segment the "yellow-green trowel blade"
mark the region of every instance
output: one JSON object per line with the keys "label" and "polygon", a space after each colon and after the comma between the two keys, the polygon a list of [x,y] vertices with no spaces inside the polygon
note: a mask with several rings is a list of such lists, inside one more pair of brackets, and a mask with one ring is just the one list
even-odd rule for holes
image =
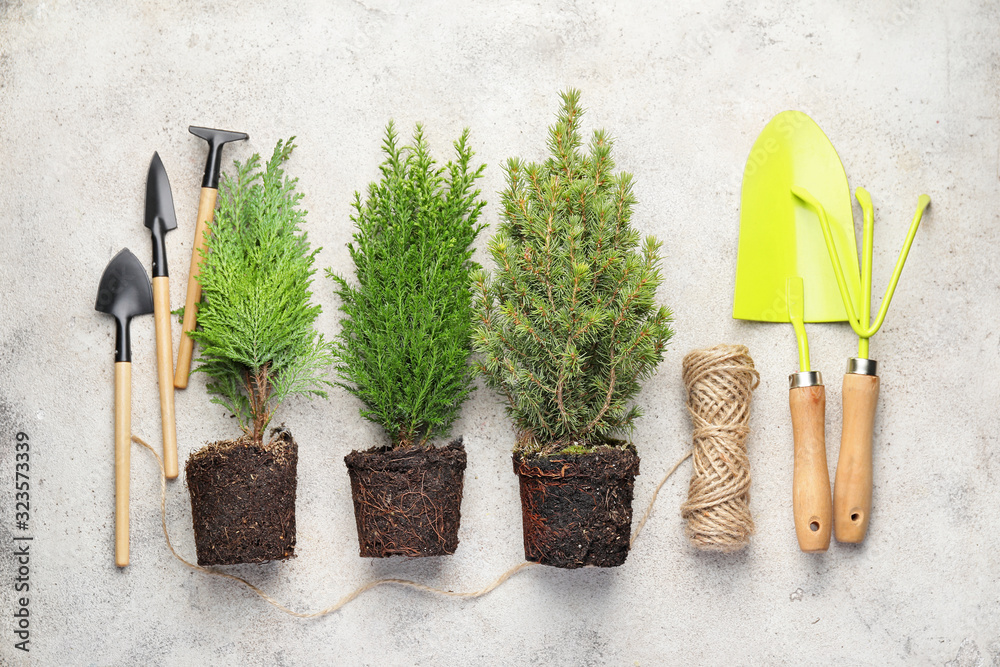
{"label": "yellow-green trowel blade", "polygon": [[847,321],[848,317],[816,215],[790,193],[793,184],[807,188],[825,208],[852,300],[859,312],[860,280],[850,193],[844,168],[834,147],[816,123],[801,111],[785,111],[774,117],[759,135],[747,160],[742,184],[739,240],[733,318],[775,322],[790,322],[785,288],[787,277],[800,276],[804,283],[805,322]]}

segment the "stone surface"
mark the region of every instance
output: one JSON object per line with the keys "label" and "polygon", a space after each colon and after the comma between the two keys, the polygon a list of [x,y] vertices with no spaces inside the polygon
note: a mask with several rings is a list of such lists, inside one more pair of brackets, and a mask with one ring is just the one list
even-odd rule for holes
{"label": "stone surface", "polygon": [[[995,664],[1000,654],[999,383],[1000,106],[1000,10],[995,2],[782,3],[684,2],[301,2],[289,8],[246,2],[102,3],[5,0],[0,8],[0,526],[0,663],[42,665],[583,664]],[[226,164],[295,134],[299,145],[288,170],[299,178],[320,266],[348,271],[351,195],[377,176],[381,131],[391,117],[405,133],[419,120],[442,158],[465,125],[486,171],[487,221],[495,225],[506,157],[540,158],[562,87],[582,88],[587,127],[606,127],[617,139],[617,163],[636,175],[637,225],[665,241],[663,302],[675,309],[677,333],[664,364],[637,399],[648,413],[633,434],[643,461],[634,501],[639,516],[659,480],[690,443],[679,361],[692,348],[727,342],[747,343],[762,373],[749,436],[757,536],[740,555],[704,555],[686,544],[679,515],[689,467],[668,482],[627,564],[613,571],[528,569],[482,600],[460,601],[397,588],[378,588],[332,616],[308,621],[285,616],[233,582],[189,570],[169,554],[160,529],[158,472],[148,452],[132,448],[132,565],[113,567],[112,321],[92,310],[99,276],[110,256],[127,245],[148,265],[150,245],[142,220],[145,168],[157,149],[172,181],[180,228],[168,236],[173,307],[182,306],[205,147],[185,129],[194,124],[248,131],[252,141],[226,149]],[[791,441],[785,377],[797,364],[792,327],[731,320],[741,173],[750,145],[768,119],[785,108],[802,109],[817,121],[838,148],[852,185],[868,187],[876,204],[875,291],[883,291],[920,192],[933,197],[884,327],[871,343],[883,380],[876,439],[874,515],[863,546],[838,545],[821,556],[799,553],[790,519]],[[478,390],[457,426],[469,453],[460,548],[451,559],[368,561],[358,557],[344,453],[378,443],[381,434],[359,418],[356,401],[338,389],[328,401],[290,401],[277,414],[300,442],[298,558],[286,563],[231,568],[297,611],[323,608],[364,582],[381,577],[409,578],[455,590],[476,589],[522,559],[517,483],[508,463],[512,432],[494,395]],[[833,470],[839,445],[841,369],[856,344],[848,325],[810,326],[814,365],[827,376],[829,459]],[[133,431],[160,447],[152,317],[134,321]],[[176,395],[181,460],[204,443],[236,434],[234,422],[206,397],[203,378]],[[13,536],[31,534],[31,654],[14,650]],[[28,532],[14,528],[14,435],[30,435],[31,515]],[[188,498],[182,480],[168,484],[168,525],[178,553],[194,558]],[[322,332],[335,334],[339,312],[328,281],[316,278]]]}

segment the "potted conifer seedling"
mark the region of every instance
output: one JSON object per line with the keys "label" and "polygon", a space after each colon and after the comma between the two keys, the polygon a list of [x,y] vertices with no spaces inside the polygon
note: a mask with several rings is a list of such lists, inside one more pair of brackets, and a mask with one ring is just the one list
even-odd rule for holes
{"label": "potted conifer seedling", "polygon": [[298,207],[302,195],[295,191],[296,180],[285,177],[283,167],[294,147],[292,141],[278,143],[262,172],[256,153],[244,165],[237,161],[235,179],[224,175],[218,212],[208,229],[199,278],[203,296],[198,315],[199,329],[191,334],[201,347],[198,371],[208,374],[211,399],[236,417],[243,434],[234,440],[216,441],[193,453],[186,464],[198,561],[201,565],[255,563],[293,558],[296,532],[297,445],[288,428],[273,428],[267,443],[263,438],[277,406],[292,394],[325,397],[323,372],[332,362],[331,346],[313,328],[321,307],[310,303],[315,254],[300,227],[306,213]]}
{"label": "potted conifer seedling", "polygon": [[629,547],[633,485],[640,463],[633,444],[616,438],[628,434],[641,411],[631,400],[659,363],[671,334],[671,312],[655,303],[655,292],[661,280],[657,241],[650,236],[640,245],[640,235],[630,224],[634,199],[631,174],[613,172],[612,141],[602,130],[594,133],[586,153],[581,148],[579,91],[563,93],[557,123],[549,130],[550,157],[542,164],[508,160],[500,228],[488,245],[496,270],[492,276],[481,270],[475,274],[477,323],[474,341],[485,382],[504,397],[517,434],[512,463],[520,481],[525,559],[559,567],[616,566],[625,562]]}
{"label": "potted conifer seedling", "polygon": [[471,389],[473,368],[470,363],[472,323],[471,299],[472,243],[482,228],[477,222],[484,204],[474,186],[485,166],[472,169],[467,129],[455,144],[456,160],[440,168],[431,156],[419,123],[410,146],[400,147],[391,121],[386,130],[380,181],[370,184],[364,203],[356,192],[352,220],[357,225],[349,250],[355,266],[356,285],[330,271],[345,316],[335,346],[336,367],[345,388],[362,401],[361,415],[383,427],[390,444],[352,452],[344,458],[350,476],[361,557],[449,555],[457,549],[466,454],[461,438],[436,448],[431,441],[446,437]]}

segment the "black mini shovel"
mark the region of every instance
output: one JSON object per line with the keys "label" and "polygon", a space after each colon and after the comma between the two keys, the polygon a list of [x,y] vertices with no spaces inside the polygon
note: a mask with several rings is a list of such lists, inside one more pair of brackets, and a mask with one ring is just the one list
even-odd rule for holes
{"label": "black mini shovel", "polygon": [[170,185],[166,172],[158,153],[154,153],[148,170],[144,222],[151,232],[153,249],[152,278],[156,340],[157,366],[160,396],[163,448],[163,460],[166,478],[171,479],[178,477],[178,467],[174,399],[172,338],[171,333],[169,284],[165,240],[166,234],[177,227]]}
{"label": "black mini shovel", "polygon": [[115,562],[120,568],[129,564],[129,505],[131,413],[131,369],[130,324],[132,317],[152,313],[154,309],[151,282],[145,270],[137,258],[127,248],[120,251],[108,264],[101,278],[95,307],[97,311],[110,314],[116,319],[115,377]]}

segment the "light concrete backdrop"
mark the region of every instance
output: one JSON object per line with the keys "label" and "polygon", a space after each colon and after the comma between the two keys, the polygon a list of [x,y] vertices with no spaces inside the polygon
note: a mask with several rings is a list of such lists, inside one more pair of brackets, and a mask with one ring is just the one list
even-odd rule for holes
{"label": "light concrete backdrop", "polygon": [[[590,664],[1000,664],[1000,508],[998,300],[1000,7],[993,0],[941,2],[496,2],[309,1],[288,6],[240,1],[110,2],[0,1],[0,222],[0,663],[41,665]],[[466,125],[485,171],[486,221],[495,226],[506,157],[542,158],[561,88],[581,87],[588,128],[605,127],[615,136],[618,165],[636,175],[637,227],[664,240],[666,281],[659,298],[675,311],[677,333],[661,368],[637,399],[647,412],[634,435],[643,460],[634,507],[641,512],[660,477],[690,443],[679,364],[687,350],[723,342],[748,344],[762,374],[749,438],[757,535],[746,551],[730,556],[699,554],[686,543],[678,510],[687,488],[688,464],[665,487],[650,523],[624,567],[607,571],[533,568],[478,601],[456,601],[407,590],[379,588],[335,615],[311,621],[289,618],[232,582],[190,571],[170,556],[160,530],[158,470],[145,450],[132,449],[132,565],[113,567],[112,320],[93,311],[99,275],[112,254],[128,245],[148,267],[151,246],[142,218],[146,168],[158,150],[171,179],[180,228],[167,237],[175,308],[183,303],[205,147],[186,127],[196,124],[248,131],[252,141],[226,149],[227,166],[294,134],[299,145],[287,169],[298,177],[320,266],[349,271],[350,200],[377,176],[381,132],[391,117],[405,133],[420,120],[441,159]],[[864,546],[833,545],[824,556],[799,553],[790,520],[791,440],[785,376],[797,366],[792,328],[731,320],[741,171],[754,138],[773,115],[790,107],[808,112],[833,139],[852,185],[869,188],[876,204],[875,287],[882,294],[920,192],[933,197],[884,327],[871,343],[884,382],[876,435],[874,517]],[[469,457],[459,553],[443,560],[359,559],[344,454],[381,442],[377,430],[359,418],[357,402],[339,389],[326,401],[290,400],[278,413],[300,442],[297,558],[286,563],[230,568],[297,610],[316,610],[375,577],[402,577],[459,590],[479,587],[522,559],[518,494],[508,455],[513,435],[496,398],[482,388],[468,404],[455,432],[464,435]],[[31,437],[31,653],[13,649],[14,569],[14,435],[21,430]],[[812,326],[813,364],[828,374],[828,457],[833,470],[839,446],[840,375],[856,344],[848,325]],[[134,321],[133,430],[160,445],[152,317]],[[235,432],[234,422],[208,400],[201,376],[176,397],[181,456]],[[187,490],[181,480],[169,484],[168,525],[179,552],[194,558]],[[338,313],[329,280],[316,278],[322,332],[336,333]]]}

